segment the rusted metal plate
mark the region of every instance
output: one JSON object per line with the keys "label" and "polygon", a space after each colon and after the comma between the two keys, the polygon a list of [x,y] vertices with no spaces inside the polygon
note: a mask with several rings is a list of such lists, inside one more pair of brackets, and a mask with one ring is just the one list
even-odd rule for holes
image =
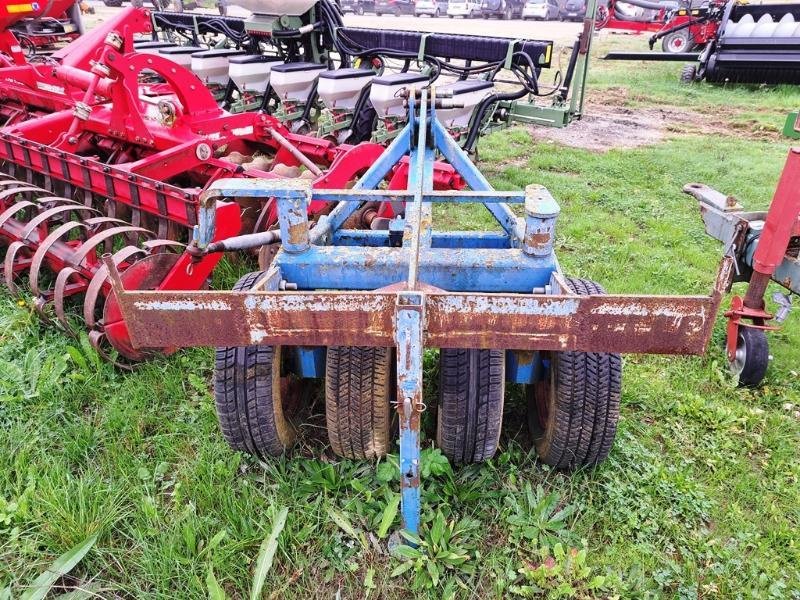
{"label": "rusted metal plate", "polygon": [[197,292],[125,292],[119,295],[119,304],[130,331],[133,344],[138,347],[242,346],[255,344],[274,345],[355,345],[393,346],[394,319],[396,294],[316,292]]}
{"label": "rusted metal plate", "polygon": [[[425,292],[425,345],[436,347],[599,351],[632,353],[699,354],[705,351],[725,286],[730,276],[731,259],[725,258],[711,296],[566,296]],[[240,346],[255,344],[393,346],[397,292],[141,292],[119,293],[118,298],[134,344],[139,347]]]}
{"label": "rusted metal plate", "polygon": [[704,352],[718,306],[711,297],[695,296],[521,296],[448,294],[427,296],[427,330],[426,343],[435,347],[490,348],[563,351],[568,350],[632,353],[697,354]]}

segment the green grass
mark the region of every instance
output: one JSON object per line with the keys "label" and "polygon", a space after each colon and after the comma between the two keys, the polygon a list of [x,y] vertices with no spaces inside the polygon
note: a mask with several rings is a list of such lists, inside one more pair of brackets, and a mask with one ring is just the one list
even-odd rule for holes
{"label": "green grass", "polygon": [[[800,598],[800,465],[800,385],[797,372],[800,344],[796,314],[769,338],[774,358],[764,387],[742,391],[731,386],[722,356],[723,322],[718,321],[709,355],[702,357],[626,357],[620,430],[609,461],[593,471],[559,475],[537,463],[526,434],[518,390],[509,395],[501,453],[485,465],[453,470],[431,446],[432,421],[426,414],[422,553],[408,553],[408,563],[387,554],[387,534],[397,528],[395,456],[377,465],[335,460],[320,440],[321,401],[315,404],[300,447],[286,458],[263,464],[229,450],[218,432],[209,385],[212,361],[210,350],[188,350],[125,374],[100,361],[84,340],[72,340],[40,324],[30,310],[0,295],[0,586],[16,598],[59,556],[98,532],[98,541],[69,576],[57,582],[66,589],[95,583],[100,597],[203,598],[218,584],[229,597],[248,598],[259,552],[285,506],[289,513],[264,585],[264,597],[281,598],[503,597],[519,594],[545,597]],[[525,129],[495,134],[481,144],[481,167],[498,188],[519,189],[532,182],[544,183],[563,206],[557,235],[559,258],[567,273],[598,279],[611,292],[704,293],[709,290],[722,249],[705,235],[694,201],[679,191],[685,182],[702,181],[734,194],[750,208],[767,207],[789,145],[786,140],[745,135],[670,135],[655,146],[598,153],[533,142]],[[723,125],[740,113],[763,115],[770,124],[800,103],[800,93],[790,89],[679,87],[674,65],[595,64],[589,97],[603,98],[604,89],[628,89],[632,107],[653,107],[660,102],[702,112]],[[480,228],[492,225],[485,214],[459,210],[436,215],[449,228]],[[435,355],[426,356],[426,377],[435,380]],[[246,267],[227,268],[224,281]]]}

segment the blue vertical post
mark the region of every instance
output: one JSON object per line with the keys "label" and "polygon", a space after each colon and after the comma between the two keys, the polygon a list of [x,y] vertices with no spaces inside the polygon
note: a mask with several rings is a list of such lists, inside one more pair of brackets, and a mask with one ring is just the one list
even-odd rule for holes
{"label": "blue vertical post", "polygon": [[307,212],[310,192],[310,187],[304,195],[277,196],[278,219],[281,235],[281,243],[284,250],[291,253],[298,253],[309,249],[310,245],[309,225]]}
{"label": "blue vertical post", "polygon": [[422,200],[427,171],[426,160],[430,160],[427,151],[427,92],[422,93],[417,119],[413,88],[409,98],[409,125],[416,128],[417,144],[411,147],[409,156],[410,168],[408,190],[414,192],[414,200],[406,209],[406,221],[411,230],[408,259],[407,291],[398,292],[395,319],[395,341],[397,348],[398,411],[399,415],[401,488],[401,510],[403,529],[418,536],[420,517],[420,416],[423,409],[422,372],[424,313],[424,294],[417,290],[417,282],[421,229],[430,218],[424,219],[425,212]]}
{"label": "blue vertical post", "polygon": [[419,533],[420,511],[420,418],[422,406],[422,362],[423,348],[422,343],[424,316],[424,294],[411,291],[398,293],[396,312],[397,377],[398,385],[398,405],[400,440],[401,502],[402,528],[415,535]]}
{"label": "blue vertical post", "polygon": [[525,190],[525,229],[522,250],[526,255],[536,257],[549,257],[553,252],[555,237],[555,230],[556,220],[560,212],[560,208],[547,189],[539,185],[528,185]]}

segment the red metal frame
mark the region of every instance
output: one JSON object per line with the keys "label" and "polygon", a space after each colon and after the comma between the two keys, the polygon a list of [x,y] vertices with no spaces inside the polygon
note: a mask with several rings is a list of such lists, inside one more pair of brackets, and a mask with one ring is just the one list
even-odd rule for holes
{"label": "red metal frame", "polygon": [[[0,236],[8,247],[5,270],[6,284],[13,289],[15,276],[27,270],[41,315],[49,319],[46,307],[53,304],[59,321],[68,328],[64,299],[81,294],[85,297],[84,316],[93,343],[100,349],[104,338],[124,356],[135,361],[146,356],[133,348],[98,253],[125,234],[146,243],[130,244],[115,252],[113,259],[128,285],[154,290],[201,289],[220,259],[222,254],[170,253],[179,240],[189,241],[202,193],[212,182],[222,177],[279,178],[281,174],[256,168],[246,170],[224,157],[235,151],[252,156],[256,151],[273,156],[274,163],[325,169],[313,181],[314,188],[341,189],[369,168],[385,150],[380,144],[337,145],[330,141],[293,133],[274,117],[258,113],[230,114],[219,108],[212,94],[193,73],[161,57],[133,52],[133,33],[150,30],[147,10],[131,8],[72,44],[69,49],[54,53],[55,62],[47,65],[17,64],[0,68],[0,111],[7,123],[0,131],[0,159],[35,185],[18,181],[0,182],[0,197],[6,188],[5,204],[0,203]],[[234,236],[253,224],[243,220],[239,204],[229,203],[217,207],[217,240]],[[450,165],[435,163],[434,188],[440,190],[463,188],[464,182]],[[389,189],[403,189],[407,185],[408,161],[406,157],[387,177]],[[255,225],[260,230],[270,229],[277,221],[277,206],[267,201]],[[57,273],[55,288],[43,291],[37,287],[41,267]],[[155,71],[164,81],[152,87],[139,82],[142,70]],[[317,200],[308,207],[312,216],[329,210],[329,204]],[[94,207],[96,198],[107,198],[105,217]],[[393,216],[390,204],[378,206],[376,216]],[[63,186],[63,198],[49,197],[47,190]],[[101,298],[106,298],[102,320],[96,315]],[[133,217],[125,224],[115,217],[129,211]],[[76,195],[84,200],[84,205],[73,202]],[[71,232],[86,232],[73,239]]]}
{"label": "red metal frame", "polygon": [[[621,19],[614,17],[614,6],[617,0],[609,0],[609,5],[600,5],[597,10],[596,29],[605,29],[622,30],[637,34],[648,32],[657,34],[672,28],[687,24],[697,19],[698,11],[691,11],[683,9],[676,11],[670,15],[666,10],[661,9],[653,20],[645,22]],[[718,25],[717,20],[707,20],[691,24],[687,28],[689,33],[695,44],[699,46],[705,45],[716,36]]]}
{"label": "red metal frame", "polygon": [[782,263],[787,253],[791,239],[800,235],[800,148],[796,147],[790,150],[763,226],[753,257],[752,266],[753,272],[744,297],[736,296],[732,298],[731,307],[725,314],[728,319],[726,347],[729,360],[734,360],[738,341],[739,327],[743,326],[771,330],[778,329],[767,324],[774,316],[766,311],[764,298],[767,287],[778,266]]}

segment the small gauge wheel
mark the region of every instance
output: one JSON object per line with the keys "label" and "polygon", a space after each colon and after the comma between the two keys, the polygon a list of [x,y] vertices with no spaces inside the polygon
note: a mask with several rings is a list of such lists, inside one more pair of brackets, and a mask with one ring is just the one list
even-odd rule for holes
{"label": "small gauge wheel", "polygon": [[755,387],[764,379],[769,361],[769,350],[767,338],[764,330],[745,326],[739,326],[736,351],[733,358],[730,362],[730,368],[732,373],[737,380],[739,386],[746,387]]}

